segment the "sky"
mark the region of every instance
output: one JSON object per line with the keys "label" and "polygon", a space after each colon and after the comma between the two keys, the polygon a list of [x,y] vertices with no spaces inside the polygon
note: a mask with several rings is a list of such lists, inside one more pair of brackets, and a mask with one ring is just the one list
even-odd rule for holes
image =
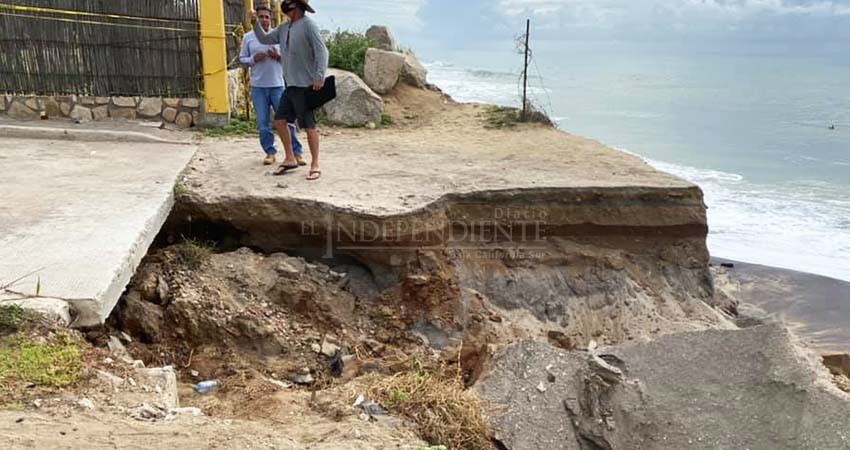
{"label": "sky", "polygon": [[850,0],[358,0],[314,0],[310,3],[319,11],[316,17],[322,27],[331,30],[338,28],[365,30],[371,23],[390,26],[401,45],[432,52],[453,48],[485,49],[489,46],[502,45],[523,32],[526,17],[532,19],[532,35],[535,40],[557,42],[570,40],[593,41],[669,43],[696,43],[702,45],[731,46],[756,42],[765,42],[796,46],[850,47]]}

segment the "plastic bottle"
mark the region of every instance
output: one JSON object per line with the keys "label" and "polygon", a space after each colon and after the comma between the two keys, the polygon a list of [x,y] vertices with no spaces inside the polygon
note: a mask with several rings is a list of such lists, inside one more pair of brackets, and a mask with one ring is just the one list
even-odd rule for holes
{"label": "plastic bottle", "polygon": [[221,384],[217,381],[213,380],[211,381],[205,381],[197,383],[194,387],[195,391],[201,394],[205,394],[213,391],[217,389]]}

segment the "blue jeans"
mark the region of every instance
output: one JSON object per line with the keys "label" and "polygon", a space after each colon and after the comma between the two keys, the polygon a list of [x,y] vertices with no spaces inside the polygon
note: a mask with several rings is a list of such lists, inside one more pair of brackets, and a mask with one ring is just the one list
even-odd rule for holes
{"label": "blue jeans", "polygon": [[[274,155],[278,152],[275,146],[275,136],[271,121],[271,110],[277,111],[284,91],[284,87],[272,87],[268,88],[260,87],[251,87],[251,94],[258,126],[260,143],[266,154],[270,155]],[[294,154],[298,156],[303,153],[302,146],[297,137],[297,131],[295,125],[290,123],[289,126],[292,142]]]}

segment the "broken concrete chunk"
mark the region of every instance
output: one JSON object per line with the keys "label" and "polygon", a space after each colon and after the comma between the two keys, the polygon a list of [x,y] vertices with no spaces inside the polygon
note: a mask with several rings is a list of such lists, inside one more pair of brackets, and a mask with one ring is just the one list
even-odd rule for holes
{"label": "broken concrete chunk", "polygon": [[132,364],[134,360],[129,353],[118,337],[114,336],[110,336],[107,345],[112,355],[122,361],[128,364]]}

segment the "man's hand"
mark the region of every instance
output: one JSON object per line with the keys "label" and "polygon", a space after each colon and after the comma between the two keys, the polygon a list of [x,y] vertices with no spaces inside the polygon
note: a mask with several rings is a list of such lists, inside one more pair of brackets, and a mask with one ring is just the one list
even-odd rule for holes
{"label": "man's hand", "polygon": [[281,56],[278,52],[274,47],[271,47],[268,51],[268,56],[276,61],[280,61],[281,57]]}
{"label": "man's hand", "polygon": [[265,60],[267,56],[266,53],[256,53],[253,58],[254,62],[257,63],[261,62]]}
{"label": "man's hand", "polygon": [[322,89],[324,85],[324,80],[318,80],[313,83],[313,89],[317,91]]}

